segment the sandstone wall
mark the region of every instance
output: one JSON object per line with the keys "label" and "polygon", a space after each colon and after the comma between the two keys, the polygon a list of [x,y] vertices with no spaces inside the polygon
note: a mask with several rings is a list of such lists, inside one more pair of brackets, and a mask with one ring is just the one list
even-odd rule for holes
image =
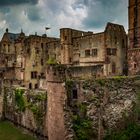
{"label": "sandstone wall", "polygon": [[47,95],[46,91],[31,91],[24,88],[18,87],[13,87],[7,88],[9,87],[4,87],[4,112],[3,117],[8,120],[12,122],[17,126],[21,127],[35,135],[39,138],[42,139],[47,139],[47,117],[46,119],[47,111]]}
{"label": "sandstone wall", "polygon": [[[138,101],[137,100],[137,96],[138,98],[140,92],[140,88],[138,88],[140,84],[140,78],[125,78],[115,77],[111,79],[104,79],[80,81],[67,81],[66,85],[67,85],[68,107],[70,111],[71,113],[72,111],[71,117],[73,120],[71,124],[74,129],[75,133],[73,135],[79,139],[81,139],[78,137],[82,137],[82,133],[87,136],[89,140],[95,139],[103,139],[106,134],[109,131],[122,129],[125,125],[126,118],[130,118],[130,121],[137,117],[136,116],[136,115],[133,116],[134,109]],[[73,94],[76,94],[76,89],[77,91],[77,97]],[[137,83],[137,86],[134,84]],[[90,131],[92,128],[92,132]]]}
{"label": "sandstone wall", "polygon": [[0,80],[0,121],[2,119],[3,111],[3,86],[2,88],[3,84],[2,80]]}

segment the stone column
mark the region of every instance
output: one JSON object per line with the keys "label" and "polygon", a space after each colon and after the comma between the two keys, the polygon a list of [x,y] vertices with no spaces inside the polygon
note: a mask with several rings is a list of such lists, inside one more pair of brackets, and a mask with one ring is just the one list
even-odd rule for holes
{"label": "stone column", "polygon": [[66,96],[65,92],[64,81],[63,83],[65,76],[65,70],[62,68],[58,66],[48,66],[46,74],[47,84],[46,82],[47,86],[46,86],[48,97],[48,108],[47,112],[48,130],[48,139],[51,140],[64,140],[65,138],[65,133],[64,116],[64,108]]}

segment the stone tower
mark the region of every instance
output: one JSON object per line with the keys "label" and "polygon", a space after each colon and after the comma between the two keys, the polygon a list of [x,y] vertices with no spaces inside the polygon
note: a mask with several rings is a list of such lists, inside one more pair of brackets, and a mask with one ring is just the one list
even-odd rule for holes
{"label": "stone tower", "polygon": [[128,9],[129,13],[129,38],[128,55],[128,60],[129,74],[132,75],[140,74],[140,60],[139,62],[140,58],[140,0],[129,0],[129,11]]}

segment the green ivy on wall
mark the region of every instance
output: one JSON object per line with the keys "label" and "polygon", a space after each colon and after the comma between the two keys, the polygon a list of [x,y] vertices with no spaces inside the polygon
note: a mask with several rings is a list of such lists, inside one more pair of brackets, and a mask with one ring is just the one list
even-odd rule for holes
{"label": "green ivy on wall", "polygon": [[22,89],[16,89],[15,92],[15,103],[17,107],[17,108],[19,111],[24,112],[26,108],[26,103],[23,93],[24,95],[24,90]]}

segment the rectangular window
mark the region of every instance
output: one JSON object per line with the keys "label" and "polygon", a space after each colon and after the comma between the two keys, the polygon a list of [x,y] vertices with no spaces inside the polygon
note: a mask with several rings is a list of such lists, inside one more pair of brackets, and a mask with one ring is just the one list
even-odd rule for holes
{"label": "rectangular window", "polygon": [[114,62],[112,65],[112,73],[115,74],[116,72],[116,64]]}
{"label": "rectangular window", "polygon": [[37,71],[32,71],[31,74],[31,79],[36,79],[37,77]]}
{"label": "rectangular window", "polygon": [[85,57],[89,57],[90,55],[90,50],[85,50]]}
{"label": "rectangular window", "polygon": [[65,36],[64,39],[67,40],[67,36]]}
{"label": "rectangular window", "polygon": [[41,59],[41,60],[41,64],[43,67],[44,63],[43,59]]}
{"label": "rectangular window", "polygon": [[107,48],[107,55],[111,55],[111,49],[109,48]]}
{"label": "rectangular window", "polygon": [[8,52],[10,52],[10,44],[8,44]]}
{"label": "rectangular window", "polygon": [[107,55],[114,55],[115,56],[117,52],[117,49],[115,48],[107,48]]}
{"label": "rectangular window", "polygon": [[116,55],[116,48],[113,48],[112,51],[112,55]]}
{"label": "rectangular window", "polygon": [[43,50],[44,44],[42,42],[41,45],[42,50]]}
{"label": "rectangular window", "polygon": [[98,55],[98,53],[97,49],[92,49],[92,55],[93,57]]}

